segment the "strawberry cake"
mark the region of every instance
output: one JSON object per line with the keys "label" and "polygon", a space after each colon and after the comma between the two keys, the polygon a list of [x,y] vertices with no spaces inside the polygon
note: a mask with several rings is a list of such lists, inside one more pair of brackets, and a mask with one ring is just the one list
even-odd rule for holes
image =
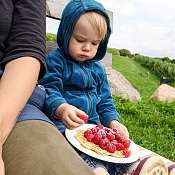
{"label": "strawberry cake", "polygon": [[86,129],[82,129],[78,130],[75,136],[82,146],[97,153],[97,154],[115,157],[120,158],[127,158],[131,155],[130,146],[131,141],[128,139],[124,139],[124,137],[120,134],[116,128],[111,129],[103,126],[102,124]]}

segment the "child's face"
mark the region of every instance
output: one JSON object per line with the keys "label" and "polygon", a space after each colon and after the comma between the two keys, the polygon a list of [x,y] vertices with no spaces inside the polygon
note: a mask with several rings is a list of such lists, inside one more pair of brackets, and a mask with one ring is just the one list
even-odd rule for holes
{"label": "child's face", "polygon": [[71,57],[77,61],[82,62],[93,59],[97,52],[98,47],[101,41],[101,39],[98,34],[97,31],[95,31],[93,27],[86,18],[85,15],[82,15],[79,19],[76,24],[72,35],[70,39],[69,46],[69,53]]}

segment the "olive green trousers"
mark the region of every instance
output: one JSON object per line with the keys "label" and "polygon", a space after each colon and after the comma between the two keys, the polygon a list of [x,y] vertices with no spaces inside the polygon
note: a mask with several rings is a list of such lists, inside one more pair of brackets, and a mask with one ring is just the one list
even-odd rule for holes
{"label": "olive green trousers", "polygon": [[92,171],[84,162],[75,151],[58,131],[55,127],[48,123],[43,121],[35,120],[26,121],[17,123],[3,146],[3,158],[5,165],[5,169],[6,175],[95,175]]}

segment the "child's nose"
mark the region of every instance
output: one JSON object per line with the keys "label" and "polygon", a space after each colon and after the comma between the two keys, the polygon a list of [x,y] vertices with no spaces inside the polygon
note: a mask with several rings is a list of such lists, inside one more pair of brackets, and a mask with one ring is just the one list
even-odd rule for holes
{"label": "child's nose", "polygon": [[88,43],[83,46],[83,51],[90,51],[90,44]]}

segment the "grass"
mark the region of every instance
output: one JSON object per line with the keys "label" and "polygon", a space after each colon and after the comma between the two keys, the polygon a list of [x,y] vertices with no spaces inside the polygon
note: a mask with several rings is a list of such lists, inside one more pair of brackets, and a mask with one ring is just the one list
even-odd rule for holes
{"label": "grass", "polygon": [[136,143],[161,155],[168,158],[169,159],[175,161],[175,151],[174,147],[175,143],[175,119],[174,121],[175,113],[175,103],[167,104],[156,102],[150,100],[146,101],[146,100],[136,103],[133,103],[125,100],[121,98],[114,97],[114,99],[117,105],[117,109],[121,115],[122,117],[122,123],[124,123],[127,127],[129,131],[131,139]]}
{"label": "grass", "polygon": [[126,79],[128,79],[131,84],[137,89],[143,98],[149,98],[155,90],[159,85],[159,80],[157,77],[150,73],[148,69],[146,69],[140,65],[132,59],[127,57],[123,57],[116,55],[118,56],[113,56],[113,63],[112,67],[123,74],[124,75]]}
{"label": "grass", "polygon": [[162,103],[153,101],[149,99],[149,98],[157,87],[159,86],[159,81],[157,77],[153,75],[146,69],[141,66],[131,58],[117,56],[113,56],[113,68],[121,72],[140,93],[142,98],[141,102],[134,103],[118,97],[113,97],[117,108],[122,117],[122,121],[127,127],[129,131],[131,139],[136,143],[163,156],[175,162],[175,103]]}
{"label": "grass", "polygon": [[172,86],[175,88],[175,82],[172,82],[171,85]]}

